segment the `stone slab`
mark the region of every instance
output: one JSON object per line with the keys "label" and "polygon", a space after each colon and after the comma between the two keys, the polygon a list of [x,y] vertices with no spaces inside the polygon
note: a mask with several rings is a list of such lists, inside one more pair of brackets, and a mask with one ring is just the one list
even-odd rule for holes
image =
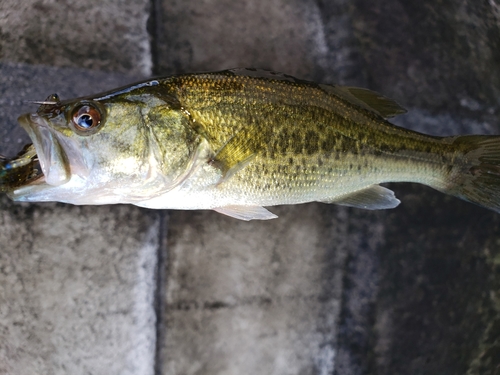
{"label": "stone slab", "polygon": [[[317,205],[278,208],[281,222],[241,223],[209,212],[172,212],[166,243],[168,252],[161,263],[159,339],[156,365],[157,373],[297,373],[306,374],[441,373],[491,373],[499,365],[498,215],[417,185],[392,185],[403,205],[393,211],[377,213]],[[208,0],[200,2],[161,1],[155,20],[153,57],[157,73],[165,74],[243,66],[270,68],[317,81],[355,84],[375,89],[407,106],[411,113],[394,121],[437,136],[472,132],[498,135],[499,62],[498,57],[499,14],[496,2],[438,1],[432,4],[416,1],[291,1],[239,3]],[[129,247],[119,251],[107,223],[113,223],[125,244],[150,254],[146,232],[130,231],[130,217],[149,228],[156,225],[156,214],[128,207],[72,208],[60,205],[14,205],[2,200],[2,246],[13,245],[1,258],[3,285],[0,297],[13,302],[0,304],[2,324],[0,334],[8,338],[1,351],[8,373],[63,373],[68,366],[74,371],[117,373],[149,373],[153,362],[148,327],[143,343],[132,350],[129,340],[142,324],[131,318],[134,304],[112,298],[111,288],[128,299],[135,284],[115,283],[110,262]],[[2,60],[11,49],[16,56],[5,60],[92,67],[136,72],[127,48],[112,44],[103,50],[105,39],[97,40],[97,55],[87,49],[85,57],[58,29],[64,30],[68,17],[57,15],[54,23],[36,22],[55,2],[7,4],[0,21],[2,37],[12,48],[0,50]],[[1,71],[1,111],[3,150],[16,152],[23,141],[14,121],[21,111],[18,99],[42,99],[54,91],[76,95],[74,87],[89,81],[77,71],[39,68]],[[108,17],[102,20],[99,7],[81,13],[97,16],[96,36],[102,25],[112,26],[125,20],[135,29],[136,19]],[[81,236],[58,243],[73,228],[81,229]],[[93,254],[97,248],[102,264],[89,257],[78,262],[80,254]],[[101,75],[88,87],[90,92],[111,75]],[[114,353],[134,359],[111,364]],[[116,311],[125,311],[121,325],[111,318]],[[152,310],[136,315],[149,321]],[[94,218],[92,223],[79,221],[79,215]],[[117,33],[125,46],[128,33]],[[123,272],[134,278],[137,268]],[[38,35],[51,40],[44,45]],[[51,251],[64,255],[56,259]]]}
{"label": "stone slab", "polygon": [[[153,374],[156,334],[154,300],[156,263],[159,244],[160,223],[159,212],[143,210],[132,206],[97,206],[81,207],[59,204],[27,204],[15,203],[2,196],[0,200],[0,374],[10,375],[53,374]],[[24,109],[22,99],[43,99],[49,92],[58,91],[64,97],[71,97],[111,88],[129,82],[130,77],[116,74],[112,75],[87,70],[52,68],[38,66],[1,64],[0,69],[0,112],[3,124],[0,151],[16,152],[27,138],[17,130],[15,119]]]}
{"label": "stone slab", "polygon": [[[498,6],[494,2],[438,1],[432,4],[416,1],[385,0],[381,2],[360,1],[272,2],[233,3],[207,0],[195,3],[164,1],[156,58],[158,73],[211,70],[243,65],[270,68],[315,81],[354,84],[370,88],[396,100],[410,111],[408,115],[397,117],[394,122],[415,130],[441,136],[465,133],[499,134]],[[343,253],[347,252],[342,281],[341,309],[335,324],[323,330],[334,335],[333,356],[329,363],[338,374],[411,373],[482,373],[493,370],[499,363],[496,324],[498,320],[496,250],[498,239],[498,215],[421,186],[402,184],[390,186],[402,200],[401,206],[391,211],[374,213],[352,209],[347,210]],[[210,228],[210,234],[220,236],[221,229],[213,223],[222,219],[208,214],[200,219],[194,215],[171,224],[176,230],[169,234],[170,272],[165,288],[169,291],[175,285],[187,285],[178,292],[167,297],[169,313],[165,316],[163,367],[172,373],[181,369],[196,374],[248,371],[273,373],[274,362],[288,345],[276,338],[268,358],[262,354],[269,345],[253,336],[255,332],[278,332],[286,338],[299,326],[285,303],[270,303],[268,307],[251,305],[252,314],[249,319],[240,303],[228,304],[222,297],[229,291],[254,291],[255,281],[248,278],[224,285],[218,279],[232,280],[235,274],[245,274],[245,268],[229,271],[231,267],[214,270],[209,260],[198,266],[197,260],[177,252],[197,249],[195,236]],[[252,225],[252,236],[241,238],[238,244],[230,241],[238,237],[232,225],[223,229],[232,250],[221,264],[234,262],[242,243],[252,243],[251,237],[261,238],[264,244],[275,232]],[[289,373],[331,373],[329,366],[312,369],[314,355],[298,340],[293,348],[309,355],[301,363],[287,357]],[[312,230],[305,220],[304,207],[282,209],[295,212],[304,233]],[[262,266],[251,272],[274,289],[274,283],[266,274],[267,268]],[[207,240],[200,249],[208,249],[209,254],[219,254],[225,247]],[[242,325],[244,321],[249,328],[236,337],[251,343],[237,344],[234,331],[224,326],[238,327]],[[279,311],[287,326],[279,326],[272,319],[272,311]],[[307,284],[316,280],[307,272],[297,281]],[[258,259],[275,248],[271,244],[262,246]],[[322,303],[310,303],[313,311]],[[298,254],[291,244],[287,250]],[[256,325],[257,316],[266,317]],[[178,233],[191,233],[186,239]]]}
{"label": "stone slab", "polygon": [[449,111],[455,115],[474,118],[481,117],[485,118],[489,112],[497,117],[500,103],[500,73],[499,66],[500,16],[498,5],[495,1],[479,2],[474,1],[438,0],[430,4],[418,1],[386,0],[374,2],[367,0],[355,0],[350,9],[353,21],[352,27],[361,50],[371,88],[399,101],[404,106],[422,108],[434,114]]}
{"label": "stone slab", "polygon": [[[164,267],[165,281],[160,287],[164,297],[159,336],[158,371],[163,374],[329,374],[333,372],[344,262],[347,250],[345,241],[346,225],[343,208],[320,205],[272,208],[281,215],[278,220],[261,223],[254,222],[244,223],[210,212],[171,212],[167,239],[168,258]],[[214,70],[243,66],[280,70],[302,78],[323,81],[362,82],[363,76],[355,75],[360,65],[359,55],[355,53],[346,4],[340,1],[329,4],[300,1],[258,1],[242,3],[209,0],[201,2],[161,1],[156,39],[156,73],[161,74]]]}
{"label": "stone slab", "polygon": [[0,61],[50,65],[64,67],[86,68],[97,70],[145,75],[151,74],[151,55],[149,35],[147,29],[147,24],[149,17],[150,1],[115,0],[99,3],[95,2],[44,0],[3,0],[0,4]]}
{"label": "stone slab", "polygon": [[167,245],[168,253],[168,278],[162,294],[164,303],[162,318],[164,330],[161,335],[159,359],[162,374],[305,374],[327,374],[333,371],[336,337],[342,287],[342,273],[346,252],[346,233],[345,210],[317,204],[294,207],[276,207],[272,210],[279,215],[279,219],[266,222],[240,222],[213,212],[171,212]]}
{"label": "stone slab", "polygon": [[244,2],[209,0],[201,2],[188,2],[177,0],[166,0],[161,2],[160,23],[157,40],[157,73],[164,74],[199,71],[209,71],[241,67],[250,67],[279,70],[305,78],[313,79],[322,69],[317,63],[327,51],[319,8],[309,2],[298,0],[289,1],[281,0],[269,2],[262,1]]}
{"label": "stone slab", "polygon": [[[390,184],[402,202],[397,209],[381,213],[376,222],[382,226],[384,235],[375,247],[362,244],[350,249],[347,265],[336,361],[336,374],[408,373],[471,374],[495,373],[500,365],[498,344],[493,337],[498,337],[498,268],[496,264],[499,236],[498,222],[499,215],[419,185]],[[358,40],[369,87],[394,99],[409,109],[409,114],[390,120],[409,128],[438,136],[465,134],[500,134],[499,119],[499,60],[498,56],[499,12],[494,2],[454,1],[438,1],[431,4],[417,1],[384,0],[376,3],[362,0],[352,3],[350,10],[353,30]],[[355,238],[370,238],[369,216],[352,209],[349,216],[357,228]],[[366,277],[361,271],[367,269],[367,256],[371,265]]]}

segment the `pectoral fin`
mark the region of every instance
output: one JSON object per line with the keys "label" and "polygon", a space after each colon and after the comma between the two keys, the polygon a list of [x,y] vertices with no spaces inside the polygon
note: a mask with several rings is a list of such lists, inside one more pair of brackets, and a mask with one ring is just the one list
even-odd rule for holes
{"label": "pectoral fin", "polygon": [[393,191],[379,185],[373,185],[365,189],[361,190],[340,198],[337,198],[322,202],[327,203],[333,203],[346,206],[366,209],[370,210],[387,209],[395,208],[401,202],[395,196]]}
{"label": "pectoral fin", "polygon": [[247,124],[236,131],[234,135],[218,150],[215,153],[212,163],[222,171],[222,177],[219,184],[226,181],[239,171],[249,164],[265,146],[265,137],[262,132],[262,128],[257,124]]}
{"label": "pectoral fin", "polygon": [[237,219],[246,221],[253,220],[267,220],[277,218],[278,216],[272,213],[263,207],[259,206],[243,206],[234,205],[230,206],[226,206],[213,209],[220,213]]}

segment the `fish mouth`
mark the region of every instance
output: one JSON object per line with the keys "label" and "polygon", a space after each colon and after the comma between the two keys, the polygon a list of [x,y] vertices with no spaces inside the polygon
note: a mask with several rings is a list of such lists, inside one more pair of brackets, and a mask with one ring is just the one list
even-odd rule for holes
{"label": "fish mouth", "polygon": [[71,174],[70,165],[67,155],[62,146],[56,133],[43,118],[36,114],[24,114],[17,119],[19,123],[26,131],[33,142],[44,178],[46,184],[54,186],[59,186],[69,181]]}

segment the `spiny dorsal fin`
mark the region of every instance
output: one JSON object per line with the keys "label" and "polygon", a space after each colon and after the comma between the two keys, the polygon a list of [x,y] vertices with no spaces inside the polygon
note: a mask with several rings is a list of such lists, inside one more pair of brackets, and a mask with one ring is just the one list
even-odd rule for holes
{"label": "spiny dorsal fin", "polygon": [[406,113],[406,110],[394,101],[376,92],[367,89],[355,87],[321,84],[299,79],[290,75],[274,71],[260,69],[246,68],[237,68],[224,71],[235,75],[286,81],[296,83],[300,83],[309,85],[319,87],[328,92],[336,95],[358,106],[373,112],[385,118],[389,118],[401,114]]}
{"label": "spiny dorsal fin", "polygon": [[260,69],[256,68],[236,68],[232,69],[226,70],[222,72],[227,72],[233,74],[237,76],[241,76],[259,78],[282,81],[286,81],[296,83],[302,83],[306,84],[317,85],[315,83],[300,79],[284,73],[271,70]]}
{"label": "spiny dorsal fin", "polygon": [[326,91],[332,93],[358,106],[376,113],[384,118],[388,118],[405,113],[407,111],[394,101],[368,89],[354,87],[342,86],[319,85]]}

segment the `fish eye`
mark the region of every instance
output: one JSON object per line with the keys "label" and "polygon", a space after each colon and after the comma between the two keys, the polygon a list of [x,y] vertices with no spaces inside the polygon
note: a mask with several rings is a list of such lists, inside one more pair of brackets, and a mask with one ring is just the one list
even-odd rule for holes
{"label": "fish eye", "polygon": [[72,116],[72,121],[74,129],[78,132],[84,134],[91,134],[98,128],[101,123],[101,114],[99,110],[95,107],[89,104],[85,104],[74,108]]}

